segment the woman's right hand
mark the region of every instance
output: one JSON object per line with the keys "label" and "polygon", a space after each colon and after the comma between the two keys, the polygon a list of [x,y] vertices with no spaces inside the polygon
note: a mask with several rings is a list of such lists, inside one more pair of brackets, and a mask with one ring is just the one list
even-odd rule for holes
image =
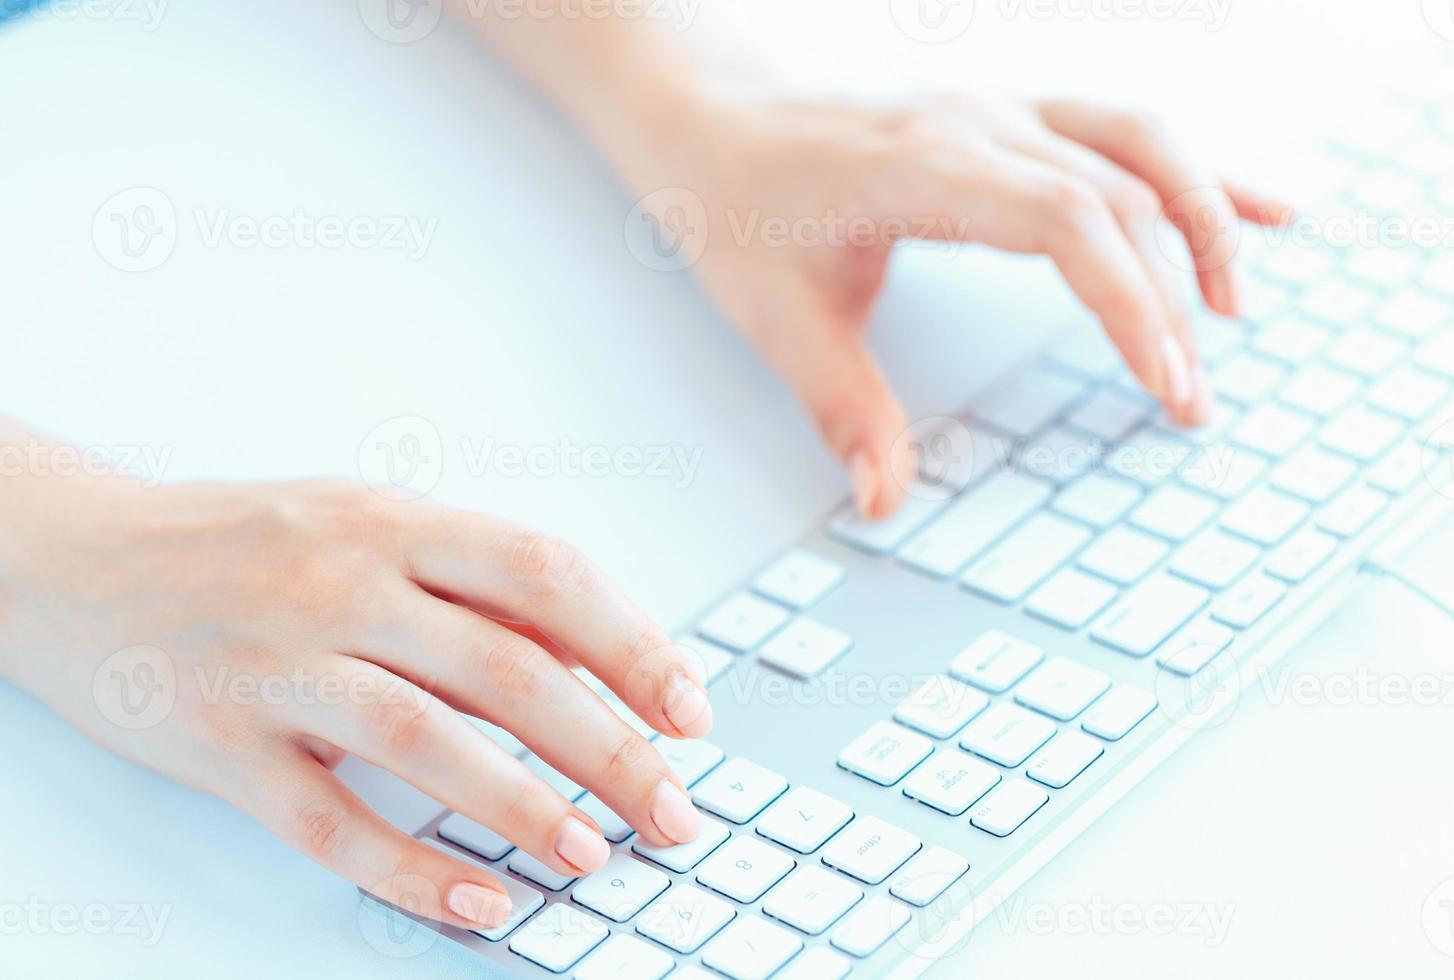
{"label": "woman's right hand", "polygon": [[236,804],[304,854],[386,901],[418,896],[421,880],[439,897],[438,919],[467,928],[496,925],[509,917],[509,901],[496,878],[399,832],[355,797],[330,771],[348,751],[393,771],[445,805],[493,829],[559,873],[576,876],[601,868],[610,852],[596,822],[459,714],[477,715],[510,731],[558,771],[590,790],[655,846],[694,839],[700,822],[685,790],[653,745],[629,726],[566,665],[579,662],[658,732],[675,739],[707,733],[712,717],[699,667],[588,561],[567,544],[501,519],[419,502],[388,502],[364,488],[330,483],[144,486],[116,477],[63,479],[51,476],[5,487],[10,529],[0,542],[0,669],[106,748]]}

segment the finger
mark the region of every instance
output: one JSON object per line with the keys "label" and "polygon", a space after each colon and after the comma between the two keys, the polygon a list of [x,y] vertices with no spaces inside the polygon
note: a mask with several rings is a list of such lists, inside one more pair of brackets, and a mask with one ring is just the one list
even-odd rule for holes
{"label": "finger", "polygon": [[1209,386],[1198,356],[1180,271],[1170,263],[1157,236],[1162,207],[1158,193],[1144,181],[1086,147],[1050,132],[1021,137],[1013,144],[1015,149],[1087,181],[1104,197],[1159,295],[1163,317],[1181,346],[1191,377],[1190,399],[1167,405],[1169,417],[1181,425],[1202,425],[1209,419],[1211,409]]}
{"label": "finger", "polygon": [[[916,462],[909,442],[899,438],[908,426],[904,409],[888,384],[863,337],[861,325],[845,323],[832,312],[819,308],[815,300],[806,297],[784,303],[785,329],[753,330],[753,339],[765,359],[785,379],[815,425],[825,443],[849,472],[855,506],[865,516],[876,519],[888,516],[899,507],[916,477]],[[775,339],[790,336],[789,343]]]}
{"label": "finger", "polygon": [[319,699],[305,707],[295,706],[290,721],[303,733],[329,742],[399,776],[449,808],[491,828],[556,871],[573,877],[599,869],[609,857],[609,847],[591,818],[574,806],[450,707],[417,686],[371,663],[339,654],[332,663],[346,697]]}
{"label": "finger", "polygon": [[1237,183],[1224,180],[1222,185],[1241,219],[1261,225],[1279,227],[1290,223],[1296,215],[1296,210],[1292,205],[1277,199],[1261,194]]}
{"label": "finger", "polygon": [[1197,271],[1200,287],[1210,309],[1231,317],[1241,313],[1241,289],[1233,266],[1238,230],[1236,210],[1216,177],[1190,159],[1159,125],[1142,115],[1083,102],[1066,100],[1042,102],[1038,108],[1045,123],[1059,134],[1087,146],[1148,182],[1161,197],[1166,216],[1184,236]]}
{"label": "finger", "polygon": [[427,683],[446,703],[508,730],[556,770],[588,789],[653,844],[660,847],[696,839],[700,820],[686,791],[655,747],[557,659],[524,637],[468,609],[444,601],[410,585],[411,596],[402,597],[380,651],[367,651],[370,660],[419,684]]}
{"label": "finger", "polygon": [[300,748],[295,755],[273,764],[251,791],[231,801],[301,853],[385,902],[463,928],[496,927],[510,918],[511,903],[500,881],[485,870],[451,858],[394,828],[349,791],[338,778]]}
{"label": "finger", "polygon": [[712,714],[700,668],[592,563],[566,542],[502,519],[441,507],[413,509],[405,531],[408,571],[413,579],[433,594],[467,605],[494,619],[530,624],[601,680],[653,729],[673,737],[697,738],[711,730]]}
{"label": "finger", "polygon": [[969,155],[941,161],[925,161],[914,181],[907,213],[944,215],[947,234],[1011,251],[1048,254],[1079,299],[1095,314],[1137,378],[1150,391],[1168,405],[1185,402],[1190,394],[1190,370],[1181,347],[1164,316],[1160,296],[1104,198],[1091,184],[1044,163],[997,146],[980,145]]}

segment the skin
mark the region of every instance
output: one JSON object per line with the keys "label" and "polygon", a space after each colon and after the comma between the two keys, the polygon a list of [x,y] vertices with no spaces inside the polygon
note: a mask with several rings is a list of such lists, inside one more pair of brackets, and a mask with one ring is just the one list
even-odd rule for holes
{"label": "skin", "polygon": [[[11,517],[0,537],[0,674],[33,693],[102,746],[237,805],[306,855],[383,899],[466,928],[503,922],[510,906],[496,879],[399,833],[348,791],[331,771],[348,752],[389,769],[568,876],[591,872],[609,853],[596,823],[478,731],[459,712],[494,722],[599,797],[655,846],[693,839],[698,818],[661,756],[570,669],[592,673],[663,737],[702,737],[712,725],[699,666],[570,545],[505,520],[418,502],[390,502],[363,488],[335,483],[143,486],[126,478],[32,473],[0,481],[0,511]],[[1201,422],[1210,402],[1174,267],[1156,244],[1157,223],[1169,220],[1185,233],[1201,295],[1213,311],[1234,316],[1240,309],[1230,230],[1238,219],[1285,222],[1288,208],[1222,182],[1185,156],[1161,126],[1141,114],[1079,102],[1027,102],[951,93],[882,104],[797,95],[735,51],[692,51],[685,39],[640,20],[533,15],[501,22],[487,15],[470,23],[564,108],[659,222],[684,200],[701,210],[706,234],[692,268],[706,292],[783,376],[849,473],[859,507],[873,517],[893,511],[915,475],[904,412],[865,344],[864,333],[896,242],[904,236],[939,238],[1050,256],[1148,389],[1184,424]],[[837,217],[866,232],[855,239],[776,242],[740,230],[752,212],[824,229]],[[164,678],[176,701],[144,727],[130,723],[125,680]],[[0,446],[34,446],[40,436],[0,420]],[[255,696],[279,682],[286,697]]]}

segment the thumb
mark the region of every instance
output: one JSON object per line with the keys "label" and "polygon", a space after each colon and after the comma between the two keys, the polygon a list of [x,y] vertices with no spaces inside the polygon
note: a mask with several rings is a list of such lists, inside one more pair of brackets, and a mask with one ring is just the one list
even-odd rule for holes
{"label": "thumb", "polygon": [[907,425],[904,409],[888,384],[859,330],[827,314],[805,316],[783,328],[765,353],[768,360],[783,375],[814,422],[826,444],[849,471],[856,508],[867,518],[884,518],[900,507],[917,474],[913,448],[903,436]]}

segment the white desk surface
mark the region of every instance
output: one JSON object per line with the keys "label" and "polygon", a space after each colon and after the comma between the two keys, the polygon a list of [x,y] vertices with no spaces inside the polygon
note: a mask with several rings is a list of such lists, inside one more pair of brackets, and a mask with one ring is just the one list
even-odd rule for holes
{"label": "white desk surface", "polygon": [[[0,184],[0,316],[9,344],[0,365],[0,409],[84,443],[168,448],[168,477],[280,478],[354,472],[359,441],[383,418],[424,415],[458,448],[458,440],[701,447],[701,471],[687,489],[658,479],[470,478],[457,451],[447,455],[438,497],[543,525],[581,543],[665,623],[678,623],[826,510],[844,491],[843,480],[781,388],[683,280],[645,271],[621,247],[627,200],[547,110],[457,33],[442,29],[414,46],[387,46],[368,34],[349,0],[165,3],[155,31],[121,17],[39,15],[0,30],[5,178]],[[1300,703],[1274,679],[1245,693],[1231,722],[1198,738],[1026,887],[938,976],[1028,977],[1448,976],[1449,924],[1425,929],[1425,898],[1454,873],[1448,708]],[[15,689],[0,685],[0,836],[0,972],[31,976],[481,976],[477,962],[446,942],[404,963],[385,959],[360,939],[354,892],[224,806],[97,750]],[[1308,109],[1338,109],[1337,91],[1398,63],[1402,37],[1429,39],[1416,4],[1235,4],[1226,25],[1003,17],[1013,4],[983,2],[962,42],[927,50],[894,34],[884,6],[754,0],[729,7],[808,77],[867,89],[989,80],[1005,86],[1148,99],[1236,159],[1252,156],[1267,135],[1301,127]],[[896,271],[874,338],[914,414],[953,407],[1071,308],[1057,292],[1026,310],[1025,296],[1053,280],[1038,263],[1006,263],[971,249],[953,259],[911,255]],[[1333,678],[1365,666],[1396,676],[1454,673],[1453,630],[1437,612],[1381,585],[1302,645],[1288,669]],[[203,247],[192,213],[287,214],[300,207],[313,215],[414,214],[440,219],[428,256],[414,263],[396,253]],[[164,189],[183,218],[177,252],[158,270],[126,275],[102,263],[90,237],[93,215],[112,193],[138,184]],[[168,914],[158,943],[131,927],[70,936],[28,925],[22,907],[122,910],[137,903]],[[1209,943],[1197,915],[1182,930],[1134,925],[1149,912],[1208,909],[1231,915],[1228,933]],[[1023,336],[991,338],[978,324],[1025,323]],[[726,4],[699,8],[697,30],[725,18]],[[1109,924],[1075,918],[1106,903],[1116,911]]]}

